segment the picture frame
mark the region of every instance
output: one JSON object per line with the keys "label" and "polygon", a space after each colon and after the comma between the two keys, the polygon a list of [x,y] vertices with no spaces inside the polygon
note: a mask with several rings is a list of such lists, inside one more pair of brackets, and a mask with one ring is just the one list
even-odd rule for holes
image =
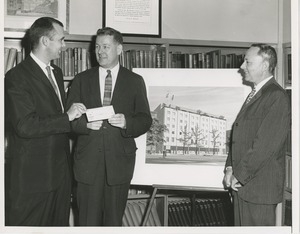
{"label": "picture frame", "polygon": [[[220,95],[220,99],[214,98],[215,106],[219,107],[224,104],[226,100],[230,100],[235,103],[234,111],[233,108],[230,113],[232,115],[227,125],[227,130],[230,129],[251,88],[243,83],[243,78],[237,69],[146,69],[136,68],[132,70],[144,78],[147,90],[149,104],[153,119],[156,114],[154,110],[159,101],[163,99],[163,95],[154,93],[158,93],[165,88],[171,90],[178,90],[174,100],[181,99],[173,104],[176,108],[180,109],[184,105],[182,101],[185,98],[187,105],[183,107],[186,110],[193,109],[195,105],[190,100],[196,100],[195,91],[198,87],[200,92],[205,89],[215,90],[213,95],[218,95],[222,89],[227,90],[232,89],[232,97],[228,97]],[[166,160],[159,156],[162,163],[147,163],[147,152],[149,151],[147,144],[147,133],[135,139],[137,145],[136,162],[133,179],[131,183],[135,185],[166,185],[202,188],[216,190],[224,190],[222,182],[224,174],[224,167],[227,156],[223,156],[222,163],[199,163],[195,162],[189,163],[185,162],[181,163],[166,163],[167,160],[171,160],[167,156]],[[240,90],[238,95],[235,94],[236,89]],[[195,154],[191,153],[192,157],[199,157]],[[201,155],[203,157],[207,159],[209,157]],[[218,112],[217,114],[222,114],[222,111]],[[202,104],[198,108],[202,109]],[[227,106],[232,103],[226,103]]]}
{"label": "picture frame", "polygon": [[55,18],[62,22],[64,25],[64,29],[65,33],[69,33],[69,6],[70,0],[55,0],[49,1],[45,0],[44,2],[34,0],[30,1],[30,5],[26,4],[26,2],[22,0],[5,0],[4,13],[4,31],[25,32],[31,26],[34,21],[40,17],[47,16]]}
{"label": "picture frame", "polygon": [[125,36],[155,37],[161,37],[161,0],[142,0],[134,1],[134,6],[130,0],[103,0],[103,27],[110,27],[115,29],[121,32]]}

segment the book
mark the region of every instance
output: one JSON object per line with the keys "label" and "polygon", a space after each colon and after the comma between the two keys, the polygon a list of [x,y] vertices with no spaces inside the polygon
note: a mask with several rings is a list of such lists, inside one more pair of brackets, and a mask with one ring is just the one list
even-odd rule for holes
{"label": "book", "polygon": [[82,54],[81,52],[82,60],[81,71],[85,71],[87,68],[87,50],[84,48],[82,48]]}
{"label": "book", "polygon": [[138,217],[138,216],[133,206],[132,202],[128,202],[127,205],[129,212],[133,225],[134,226],[139,226],[141,222],[141,217]]}
{"label": "book", "polygon": [[7,64],[9,55],[9,51],[10,49],[6,47],[4,49],[4,71],[6,71]]}
{"label": "book", "polygon": [[6,65],[5,73],[11,69],[11,68],[15,66],[16,62],[17,53],[17,49],[15,48],[10,48],[9,51],[8,57]]}

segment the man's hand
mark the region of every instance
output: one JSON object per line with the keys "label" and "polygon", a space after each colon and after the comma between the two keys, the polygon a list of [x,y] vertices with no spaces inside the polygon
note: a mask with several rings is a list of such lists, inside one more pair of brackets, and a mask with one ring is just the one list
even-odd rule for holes
{"label": "man's hand", "polygon": [[238,188],[242,187],[242,186],[238,180],[236,179],[234,175],[232,175],[231,180],[231,189],[235,190],[233,191],[238,191]]}
{"label": "man's hand", "polygon": [[121,113],[113,115],[109,120],[108,118],[108,122],[113,126],[118,127],[124,129],[126,129],[126,120],[124,114],[119,114]]}
{"label": "man's hand", "polygon": [[223,183],[225,187],[226,188],[230,188],[231,184],[231,178],[233,174],[233,172],[232,167],[228,167],[227,169],[226,167],[226,171],[223,179]]}
{"label": "man's hand", "polygon": [[82,117],[80,116],[86,112],[86,107],[81,103],[73,103],[72,105],[67,112],[69,119],[69,121],[72,121],[77,118]]}
{"label": "man's hand", "polygon": [[87,128],[93,130],[99,130],[101,128],[103,121],[99,120],[101,121],[95,121],[87,123]]}
{"label": "man's hand", "polygon": [[238,188],[242,187],[242,186],[238,180],[237,180],[233,174],[233,172],[232,167],[228,167],[226,170],[223,180],[223,183],[226,188],[230,188],[234,190],[234,191],[238,191]]}

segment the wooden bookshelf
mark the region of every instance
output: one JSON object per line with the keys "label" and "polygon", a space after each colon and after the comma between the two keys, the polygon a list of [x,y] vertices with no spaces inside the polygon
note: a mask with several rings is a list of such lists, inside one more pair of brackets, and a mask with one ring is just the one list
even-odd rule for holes
{"label": "wooden bookshelf", "polygon": [[[218,56],[224,56],[234,54],[241,56],[250,45],[252,43],[237,42],[215,41],[191,40],[172,39],[152,38],[124,37],[124,42],[123,49],[124,53],[130,53],[130,51],[134,51],[138,53],[149,54],[149,52],[154,50],[158,52],[162,51],[164,54],[161,59],[164,61],[164,65],[158,65],[157,64],[151,67],[158,68],[171,68],[171,55],[174,53],[179,53],[187,55],[203,53],[209,55],[210,52],[215,51],[219,51]],[[92,57],[90,62],[90,66],[94,66],[97,65],[94,54],[94,36],[86,35],[66,35],[65,40],[66,45],[65,52],[70,48],[81,48],[90,53]],[[4,39],[4,45],[8,48],[15,48],[19,51],[23,50],[22,42],[25,33],[15,32],[5,32]],[[66,82],[71,81],[76,72],[68,73],[64,75],[67,77]],[[148,66],[142,65],[127,66],[121,63],[123,65],[131,69],[133,67],[150,67]],[[221,65],[217,67],[213,66],[209,67],[193,67],[196,68],[217,68]],[[61,61],[59,66],[64,70]],[[143,55],[136,57],[144,57]],[[59,63],[55,61],[55,64]],[[238,65],[234,67],[240,66]]]}

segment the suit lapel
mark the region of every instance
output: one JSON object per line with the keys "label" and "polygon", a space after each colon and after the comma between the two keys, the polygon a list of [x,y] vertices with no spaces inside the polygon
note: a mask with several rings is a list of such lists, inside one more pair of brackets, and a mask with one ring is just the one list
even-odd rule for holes
{"label": "suit lapel", "polygon": [[[31,77],[35,79],[37,81],[43,84],[49,91],[52,95],[53,96],[53,100],[55,100],[56,104],[60,106],[61,109],[61,106],[60,101],[48,79],[48,78],[41,68],[40,67],[31,57],[32,56],[28,56],[24,63],[23,63],[26,69],[31,73]],[[60,89],[62,99],[64,99],[64,95],[62,95],[61,87],[60,86],[62,85],[59,85],[59,91]],[[56,80],[58,79],[55,76]]]}
{"label": "suit lapel", "polygon": [[246,109],[247,111],[247,108],[251,107],[256,101],[260,99],[260,98],[263,94],[265,89],[266,89],[272,84],[275,82],[276,83],[274,76],[272,79],[271,79],[264,85],[263,86],[254,96],[250,101],[248,104],[245,104],[246,100],[244,103],[237,117],[237,118],[241,116],[245,111]]}
{"label": "suit lapel", "polygon": [[92,106],[97,107],[102,106],[102,102],[100,93],[100,89],[99,72],[99,68],[97,65],[92,72],[91,76],[89,78],[89,88],[90,92],[89,94],[91,98],[91,102]]}
{"label": "suit lapel", "polygon": [[116,81],[116,83],[112,94],[111,103],[112,104],[119,101],[117,100],[118,96],[118,93],[120,93],[122,88],[127,87],[126,84],[123,83],[127,81],[126,80],[123,73],[123,68],[124,67],[120,66],[118,74]]}

